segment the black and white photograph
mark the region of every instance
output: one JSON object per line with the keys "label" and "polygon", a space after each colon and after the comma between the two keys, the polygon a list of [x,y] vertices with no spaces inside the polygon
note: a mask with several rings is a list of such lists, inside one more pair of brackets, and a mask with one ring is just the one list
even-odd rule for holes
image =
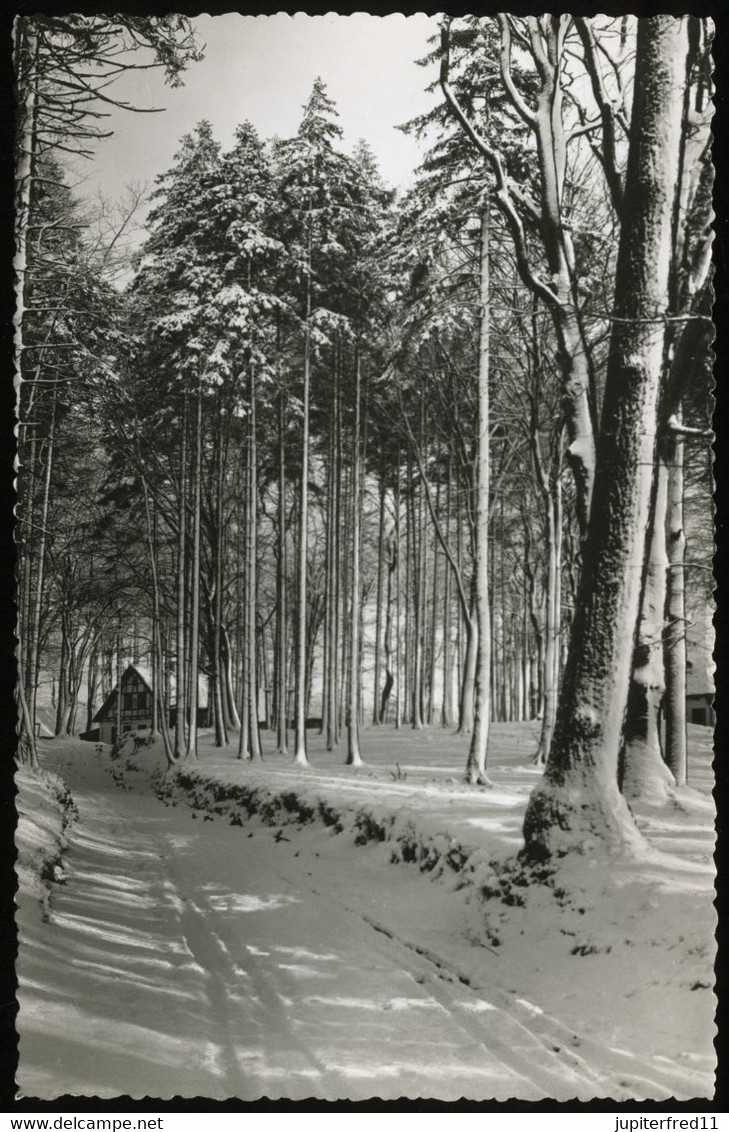
{"label": "black and white photograph", "polygon": [[716,1094],[714,687],[713,20],[701,15],[153,14],[66,12],[51,5],[14,20],[15,131],[16,699],[17,1100],[116,1099],[301,1102],[711,1102]]}

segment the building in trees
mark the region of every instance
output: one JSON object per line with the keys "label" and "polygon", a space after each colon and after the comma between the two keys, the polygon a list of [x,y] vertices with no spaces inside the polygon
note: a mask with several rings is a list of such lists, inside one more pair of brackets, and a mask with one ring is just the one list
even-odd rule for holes
{"label": "building in trees", "polygon": [[696,618],[686,629],[686,719],[688,723],[710,726],[715,726],[714,695],[713,628],[709,611],[705,616]]}
{"label": "building in trees", "polygon": [[[151,730],[153,696],[151,684],[136,665],[129,665],[122,675],[120,681],[114,688],[94,717],[93,723],[98,725],[98,738],[100,742],[113,744],[117,741],[119,722],[121,722],[121,734],[133,731]],[[121,688],[121,713],[119,710],[118,697]],[[88,737],[92,737],[90,733],[86,733]]]}

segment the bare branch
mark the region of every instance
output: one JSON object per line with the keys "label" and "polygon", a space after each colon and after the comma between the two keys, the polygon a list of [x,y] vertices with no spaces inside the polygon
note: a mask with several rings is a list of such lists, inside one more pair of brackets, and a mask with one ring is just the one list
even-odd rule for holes
{"label": "bare branch", "polygon": [[441,44],[440,85],[449,107],[473,144],[487,160],[496,180],[496,190],[493,197],[509,227],[515,247],[518,271],[524,283],[550,305],[559,305],[558,295],[532,270],[529,261],[525,235],[522,222],[514,206],[511,187],[507,181],[500,157],[477,131],[464,112],[449,82],[450,49],[449,18],[445,17],[441,26]]}

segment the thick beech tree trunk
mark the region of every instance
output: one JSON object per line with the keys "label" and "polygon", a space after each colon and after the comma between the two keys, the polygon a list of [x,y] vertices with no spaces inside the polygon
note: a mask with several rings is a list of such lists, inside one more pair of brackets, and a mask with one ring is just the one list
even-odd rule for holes
{"label": "thick beech tree trunk", "polygon": [[530,797],[524,825],[527,855],[540,859],[590,845],[635,850],[645,845],[616,782],[629,685],[631,660],[641,595],[641,578],[650,507],[658,399],[662,367],[671,247],[671,219],[676,186],[687,34],[685,20],[661,15],[638,20],[634,97],[625,188],[625,208],[616,271],[614,311],[595,480],[578,597],[552,747],[543,780]]}
{"label": "thick beech tree trunk", "polygon": [[475,785],[491,785],[486,772],[486,761],[491,709],[490,698],[491,666],[489,586],[489,537],[490,455],[489,449],[490,431],[489,380],[490,346],[489,339],[490,322],[489,309],[490,296],[489,247],[489,201],[484,204],[481,226],[480,276],[480,310],[476,479],[476,538],[474,567],[478,644],[475,679],[474,722],[466,768],[466,780]]}

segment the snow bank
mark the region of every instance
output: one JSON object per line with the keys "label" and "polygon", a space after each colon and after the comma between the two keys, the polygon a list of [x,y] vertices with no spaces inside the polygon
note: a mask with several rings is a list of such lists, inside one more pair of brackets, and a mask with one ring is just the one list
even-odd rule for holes
{"label": "snow bank", "polygon": [[207,736],[202,737],[200,762],[168,769],[161,748],[127,738],[108,765],[124,789],[154,790],[168,805],[189,807],[195,817],[249,827],[248,836],[258,836],[261,823],[273,831],[278,853],[304,860],[319,877],[327,864],[327,892],[341,882],[354,847],[370,847],[370,863],[382,902],[380,863],[408,864],[392,886],[399,899],[388,907],[388,925],[420,955],[424,946],[422,916],[413,916],[406,886],[421,884],[419,874],[440,882],[431,905],[450,902],[449,924],[459,924],[458,933],[431,951],[448,956],[448,967],[465,986],[481,987],[490,1002],[495,992],[518,996],[532,1029],[545,1025],[545,1017],[562,1019],[550,1039],[561,1049],[577,1050],[594,1065],[613,1064],[630,1096],[711,1096],[715,1066],[713,974],[715,915],[710,750],[701,751],[691,790],[678,792],[670,804],[635,814],[653,849],[639,857],[602,859],[580,852],[554,866],[532,866],[517,858],[524,807],[537,772],[531,765],[530,737],[525,731],[523,746],[505,759],[495,750],[491,768],[494,791],[468,789],[453,774],[437,735],[397,740],[401,771],[397,775],[373,747],[366,770],[354,773],[317,751],[317,764],[304,772],[270,753],[262,765],[236,759],[232,750],[216,750]]}
{"label": "snow bank", "polygon": [[16,771],[15,781],[18,792],[16,801],[18,820],[15,841],[17,851],[16,872],[18,880],[17,902],[19,919],[40,904],[43,916],[47,917],[51,883],[63,880],[62,854],[67,846],[66,829],[77,817],[76,809],[66,784],[56,775],[43,771],[34,772],[24,766]]}

